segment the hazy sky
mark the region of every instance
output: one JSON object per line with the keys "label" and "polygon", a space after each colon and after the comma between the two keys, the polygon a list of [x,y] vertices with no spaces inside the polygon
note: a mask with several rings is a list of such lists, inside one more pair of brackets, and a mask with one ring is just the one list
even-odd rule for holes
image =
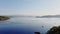
{"label": "hazy sky", "polygon": [[0,15],[22,15],[20,14],[25,15],[47,15],[51,14],[52,15],[56,14],[60,14],[60,0],[0,0]]}

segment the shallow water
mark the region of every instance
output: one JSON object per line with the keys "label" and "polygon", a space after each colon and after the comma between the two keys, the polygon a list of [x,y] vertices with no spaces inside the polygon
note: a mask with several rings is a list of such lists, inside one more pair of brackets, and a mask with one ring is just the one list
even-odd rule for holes
{"label": "shallow water", "polygon": [[[41,34],[45,34],[49,29],[52,28],[53,26],[59,26],[60,25],[60,18],[27,18],[27,17],[24,18],[24,17],[12,18],[6,21],[0,21],[0,31],[2,31],[0,32],[1,33],[1,32],[5,32],[1,34],[4,34],[5,33],[8,34],[8,33],[13,34],[15,33],[15,34],[34,34],[34,32],[41,32]],[[7,33],[7,32],[9,32]]]}

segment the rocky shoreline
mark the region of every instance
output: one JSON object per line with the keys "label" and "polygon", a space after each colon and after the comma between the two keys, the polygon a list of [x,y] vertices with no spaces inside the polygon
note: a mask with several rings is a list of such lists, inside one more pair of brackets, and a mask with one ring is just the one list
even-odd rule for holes
{"label": "rocky shoreline", "polygon": [[10,19],[9,17],[5,16],[0,16],[0,21],[2,21]]}

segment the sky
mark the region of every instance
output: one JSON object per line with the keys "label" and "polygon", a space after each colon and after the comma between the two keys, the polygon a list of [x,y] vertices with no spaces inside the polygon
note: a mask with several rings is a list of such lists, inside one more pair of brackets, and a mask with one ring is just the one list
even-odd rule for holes
{"label": "sky", "polygon": [[53,15],[60,14],[60,0],[0,0],[0,15]]}

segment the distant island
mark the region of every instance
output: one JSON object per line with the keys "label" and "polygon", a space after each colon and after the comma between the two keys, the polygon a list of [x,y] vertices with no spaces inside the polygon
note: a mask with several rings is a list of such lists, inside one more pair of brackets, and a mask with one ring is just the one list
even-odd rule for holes
{"label": "distant island", "polygon": [[36,18],[60,18],[60,15],[46,15],[44,16],[36,16]]}
{"label": "distant island", "polygon": [[10,17],[4,16],[0,16],[0,21],[8,20],[9,18]]}

